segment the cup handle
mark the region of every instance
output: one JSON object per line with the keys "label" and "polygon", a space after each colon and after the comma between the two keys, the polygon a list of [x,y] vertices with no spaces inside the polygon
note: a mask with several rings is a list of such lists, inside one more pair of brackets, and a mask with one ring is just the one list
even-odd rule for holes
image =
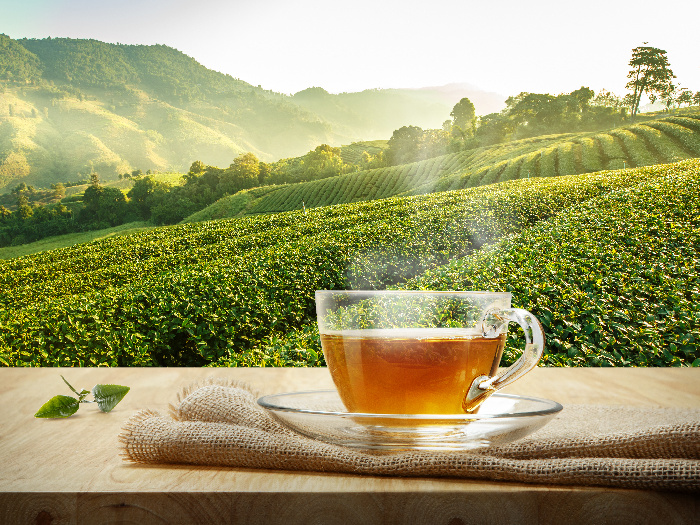
{"label": "cup handle", "polygon": [[491,377],[483,375],[474,379],[462,403],[463,409],[468,413],[475,411],[483,401],[496,391],[518,379],[535,367],[540,359],[544,349],[544,332],[540,323],[534,315],[523,309],[512,308],[514,309],[495,309],[487,311],[481,320],[483,337],[497,337],[509,322],[517,322],[522,328],[525,334],[526,342],[525,348],[520,358],[501,374]]}

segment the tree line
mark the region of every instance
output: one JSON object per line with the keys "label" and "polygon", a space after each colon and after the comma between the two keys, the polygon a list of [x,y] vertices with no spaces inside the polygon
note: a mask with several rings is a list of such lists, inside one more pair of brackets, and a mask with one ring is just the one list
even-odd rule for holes
{"label": "tree line", "polygon": [[119,176],[135,180],[132,188],[125,194],[119,189],[101,184],[98,172],[90,175],[90,183],[81,197],[70,197],[71,201],[80,198],[81,207],[68,208],[63,202],[42,206],[35,205],[40,197],[64,198],[66,184],[56,184],[52,192],[39,191],[21,182],[6,198],[16,200],[16,209],[12,212],[0,202],[0,246],[17,245],[35,241],[48,236],[113,227],[124,223],[141,220],[150,221],[157,225],[175,224],[189,215],[206,207],[223,197],[257,186],[303,182],[341,175],[383,163],[383,154],[372,156],[364,152],[358,163],[347,163],[342,160],[340,148],[322,144],[303,156],[270,163],[263,162],[250,152],[239,155],[228,168],[209,166],[198,160],[193,162],[181,185],[176,186],[157,180],[149,171],[144,175],[140,169]]}
{"label": "tree line", "polygon": [[633,49],[629,65],[627,88],[630,92],[621,98],[606,90],[597,93],[585,86],[570,93],[555,95],[524,92],[506,99],[506,107],[500,112],[477,117],[474,106],[468,98],[464,98],[455,105],[450,115],[452,119],[444,122],[441,130],[424,130],[416,126],[405,126],[394,132],[386,152],[386,160],[389,165],[396,165],[463,150],[497,144],[538,135],[600,130],[619,126],[638,115],[642,98],[645,94],[653,104],[659,100],[667,110],[684,105],[700,104],[700,90],[695,93],[673,81],[676,77],[671,69],[666,50],[644,45]]}

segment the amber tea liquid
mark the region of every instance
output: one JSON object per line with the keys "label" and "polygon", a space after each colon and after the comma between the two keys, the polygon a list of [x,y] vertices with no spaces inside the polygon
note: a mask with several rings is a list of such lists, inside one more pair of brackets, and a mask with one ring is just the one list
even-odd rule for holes
{"label": "amber tea liquid", "polygon": [[321,342],[328,367],[344,404],[349,412],[393,414],[463,414],[462,401],[474,378],[483,375],[493,376],[498,368],[505,342],[506,333],[494,338],[485,338],[479,333],[470,332],[465,329],[418,329],[361,330],[321,334]]}

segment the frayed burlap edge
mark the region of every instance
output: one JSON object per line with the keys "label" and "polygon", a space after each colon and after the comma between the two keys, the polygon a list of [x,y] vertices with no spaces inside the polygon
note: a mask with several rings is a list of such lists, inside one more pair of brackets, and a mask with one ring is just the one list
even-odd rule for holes
{"label": "frayed burlap edge", "polygon": [[177,403],[169,403],[169,413],[171,417],[176,420],[180,420],[180,413],[179,408],[185,398],[200,388],[207,386],[219,386],[227,388],[236,388],[248,391],[255,397],[259,398],[263,396],[262,392],[252,387],[248,384],[239,380],[227,378],[210,377],[194,382],[181,388],[177,395]]}

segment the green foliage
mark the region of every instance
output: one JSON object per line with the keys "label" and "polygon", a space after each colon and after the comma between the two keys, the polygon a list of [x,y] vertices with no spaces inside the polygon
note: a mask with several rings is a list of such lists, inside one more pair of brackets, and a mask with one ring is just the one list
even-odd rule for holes
{"label": "green foliage", "polygon": [[21,82],[29,81],[34,82],[38,81],[42,75],[42,67],[38,58],[32,53],[28,51],[22,46],[4,34],[0,34],[0,79],[10,81],[15,80]]}
{"label": "green foliage", "polygon": [[0,248],[0,259],[13,259],[46,251],[69,247],[75,245],[109,237],[128,234],[154,228],[143,222],[133,222],[111,228],[58,235],[36,241],[31,243]]}
{"label": "green foliage", "polygon": [[632,50],[632,57],[629,63],[631,69],[627,75],[630,80],[626,87],[632,91],[631,113],[633,117],[637,114],[642,95],[646,93],[651,94],[653,103],[656,96],[662,94],[667,91],[671,81],[675,76],[671,70],[665,50],[660,49],[649,46],[640,46]]}
{"label": "green foliage", "polygon": [[75,398],[70,396],[58,395],[52,398],[48,401],[35,413],[34,417],[39,418],[64,418],[69,417],[79,410],[80,402]]}
{"label": "green foliage", "polygon": [[234,217],[240,215],[245,215],[250,208],[263,196],[278,189],[278,186],[263,186],[245,190],[241,190],[233,195],[225,196],[218,200],[213,204],[186,217],[180,222],[185,223],[199,222]]}
{"label": "green foliage", "polygon": [[94,402],[98,404],[99,409],[103,412],[110,412],[125,396],[129,392],[130,388],[125,386],[110,384],[105,385],[100,384],[93,386],[92,393],[94,398]]}
{"label": "green foliage", "polygon": [[148,220],[151,216],[151,210],[164,196],[171,188],[170,184],[158,181],[153,176],[147,176],[142,178],[137,179],[132,187],[127,194],[129,201],[129,206],[137,218]]}
{"label": "green foliage", "polygon": [[416,126],[404,126],[399,129],[395,130],[388,142],[388,146],[385,152],[387,164],[391,166],[404,164],[442,155],[448,151],[449,137],[448,131],[442,130],[424,130]]}
{"label": "green foliage", "polygon": [[[34,208],[26,204],[20,204],[14,212],[0,206],[0,247],[13,246],[35,241],[44,237],[64,234],[73,230],[73,213],[64,204],[58,204]],[[20,199],[25,196],[20,194]]]}
{"label": "green foliage", "polygon": [[462,98],[454,107],[450,115],[453,117],[452,126],[457,128],[468,137],[473,137],[476,129],[477,119],[475,108],[472,102],[467,98]]}
{"label": "green foliage", "polygon": [[78,218],[81,223],[96,223],[105,227],[114,226],[125,223],[127,207],[126,199],[124,193],[119,189],[112,187],[105,187],[98,184],[93,184],[85,190],[83,198],[84,207],[82,208]]}
{"label": "green foliage", "polygon": [[[700,218],[700,199],[697,188],[700,183],[700,162],[693,160],[667,166],[655,166],[634,171],[648,178],[639,184],[598,196],[525,230],[493,247],[434,270],[403,286],[410,288],[441,289],[477,289],[512,292],[514,305],[531,310],[542,322],[548,338],[543,363],[556,366],[700,366]],[[504,355],[507,363],[513,362],[517,356],[512,349]],[[517,343],[517,337],[511,337],[511,343]]]}
{"label": "green foliage", "polygon": [[632,128],[619,128],[609,133],[619,139],[624,148],[627,153],[627,157],[631,166],[637,167],[655,164],[659,162],[655,155],[648,149],[645,142],[638,140],[637,136]]}
{"label": "green foliage", "polygon": [[507,106],[501,113],[482,116],[476,129],[476,139],[480,145],[485,146],[525,137],[532,137],[548,134],[595,130],[620,125],[626,118],[625,109],[609,94],[594,99],[594,92],[588,88],[583,87],[570,93],[557,95],[529,93],[524,92],[514,97],[509,97],[506,102]]}
{"label": "green foliage", "polygon": [[228,215],[223,215],[220,206],[215,217],[288,211],[307,208],[391,197],[396,195],[419,194],[473,187],[516,178],[549,177],[653,164],[697,156],[697,144],[700,139],[700,119],[689,117],[666,117],[602,133],[596,132],[545,136],[518,140],[503,144],[453,153],[409,164],[366,170],[323,180],[281,186],[270,190],[245,206],[232,208]]}
{"label": "green foliage", "polygon": [[349,164],[362,165],[362,157],[365,152],[372,158],[375,158],[386,149],[388,141],[386,140],[376,140],[374,141],[369,141],[355,142],[341,147],[341,156],[344,163]]}
{"label": "green foliage", "polygon": [[228,169],[221,173],[217,187],[217,192],[224,195],[229,194],[233,194],[241,190],[250,188],[259,184],[260,162],[258,158],[251,153],[246,153],[238,156],[233,162]]}
{"label": "green foliage", "polygon": [[[257,365],[321,363],[312,326],[315,319],[313,296],[316,289],[379,288],[397,285],[522,231],[590,199],[664,175],[661,167],[567,177],[519,180],[467,190],[343,205],[298,212],[161,228],[0,263],[0,363],[9,366],[200,366],[208,364]],[[553,229],[549,242],[568,251],[582,243],[558,241]],[[489,271],[526,265],[527,257],[504,266],[488,266]],[[698,172],[696,163],[677,165],[672,170]],[[665,185],[650,198],[662,202]],[[571,275],[590,270],[571,265]],[[638,267],[621,265],[633,273]],[[541,251],[543,258],[555,252]],[[667,246],[670,258],[676,253]]]}
{"label": "green foliage", "polygon": [[658,130],[666,136],[668,140],[674,142],[686,152],[683,153],[695,156],[700,156],[700,134],[692,129],[695,119],[680,118],[676,119],[671,119],[660,121],[653,121],[645,122],[645,126]]}

